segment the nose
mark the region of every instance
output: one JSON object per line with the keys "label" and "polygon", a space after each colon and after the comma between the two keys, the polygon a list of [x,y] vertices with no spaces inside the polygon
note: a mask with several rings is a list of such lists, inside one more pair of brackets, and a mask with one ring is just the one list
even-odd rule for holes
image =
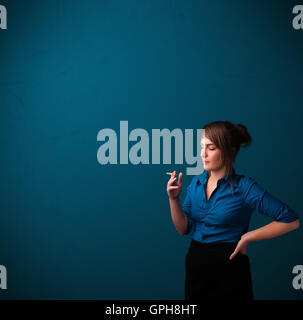
{"label": "nose", "polygon": [[207,153],[205,149],[206,148],[201,148],[201,155],[203,159],[206,159],[207,157]]}

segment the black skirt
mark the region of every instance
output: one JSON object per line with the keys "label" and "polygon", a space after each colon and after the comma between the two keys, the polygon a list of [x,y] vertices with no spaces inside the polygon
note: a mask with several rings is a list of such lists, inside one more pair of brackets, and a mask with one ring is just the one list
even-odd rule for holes
{"label": "black skirt", "polygon": [[253,290],[250,263],[248,255],[239,253],[231,260],[229,258],[236,248],[237,243],[224,242],[208,243],[202,243],[192,239],[186,258],[185,271],[186,275],[185,282],[185,300],[193,299],[200,300],[253,300]]}

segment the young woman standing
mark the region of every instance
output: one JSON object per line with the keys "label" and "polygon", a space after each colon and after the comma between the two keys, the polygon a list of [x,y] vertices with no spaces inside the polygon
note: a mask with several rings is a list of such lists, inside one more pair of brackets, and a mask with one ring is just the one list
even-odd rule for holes
{"label": "young woman standing", "polygon": [[[237,154],[241,146],[248,146],[251,142],[251,137],[244,125],[234,125],[228,121],[216,121],[204,126],[201,142],[201,155],[204,165],[203,173],[194,177],[187,189],[187,193],[182,206],[179,197],[182,187],[182,173],[180,173],[177,181],[176,170],[171,176],[167,185],[172,220],[177,230],[182,235],[189,234],[193,237],[186,258],[185,299],[238,299],[253,300],[253,289],[250,262],[247,252],[247,246],[249,242],[262,240],[280,236],[299,227],[299,221],[298,214],[287,205],[269,193],[251,177],[237,174],[233,166]],[[258,229],[248,232],[251,215],[254,210],[271,217],[274,221]]]}

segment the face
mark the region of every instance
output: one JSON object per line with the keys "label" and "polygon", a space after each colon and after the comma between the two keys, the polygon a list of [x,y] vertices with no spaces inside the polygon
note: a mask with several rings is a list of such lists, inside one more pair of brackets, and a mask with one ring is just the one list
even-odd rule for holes
{"label": "face", "polygon": [[210,140],[205,136],[203,136],[201,140],[201,156],[203,161],[204,169],[208,171],[211,170],[217,170],[221,168],[222,167],[222,163],[221,150]]}

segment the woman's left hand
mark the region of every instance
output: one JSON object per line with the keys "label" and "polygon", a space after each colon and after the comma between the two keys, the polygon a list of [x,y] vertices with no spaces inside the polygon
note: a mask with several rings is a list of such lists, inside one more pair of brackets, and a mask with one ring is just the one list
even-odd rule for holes
{"label": "woman's left hand", "polygon": [[234,251],[231,255],[229,259],[231,259],[230,260],[234,258],[238,252],[239,252],[245,255],[247,254],[247,246],[249,241],[246,235],[243,235],[237,245]]}

